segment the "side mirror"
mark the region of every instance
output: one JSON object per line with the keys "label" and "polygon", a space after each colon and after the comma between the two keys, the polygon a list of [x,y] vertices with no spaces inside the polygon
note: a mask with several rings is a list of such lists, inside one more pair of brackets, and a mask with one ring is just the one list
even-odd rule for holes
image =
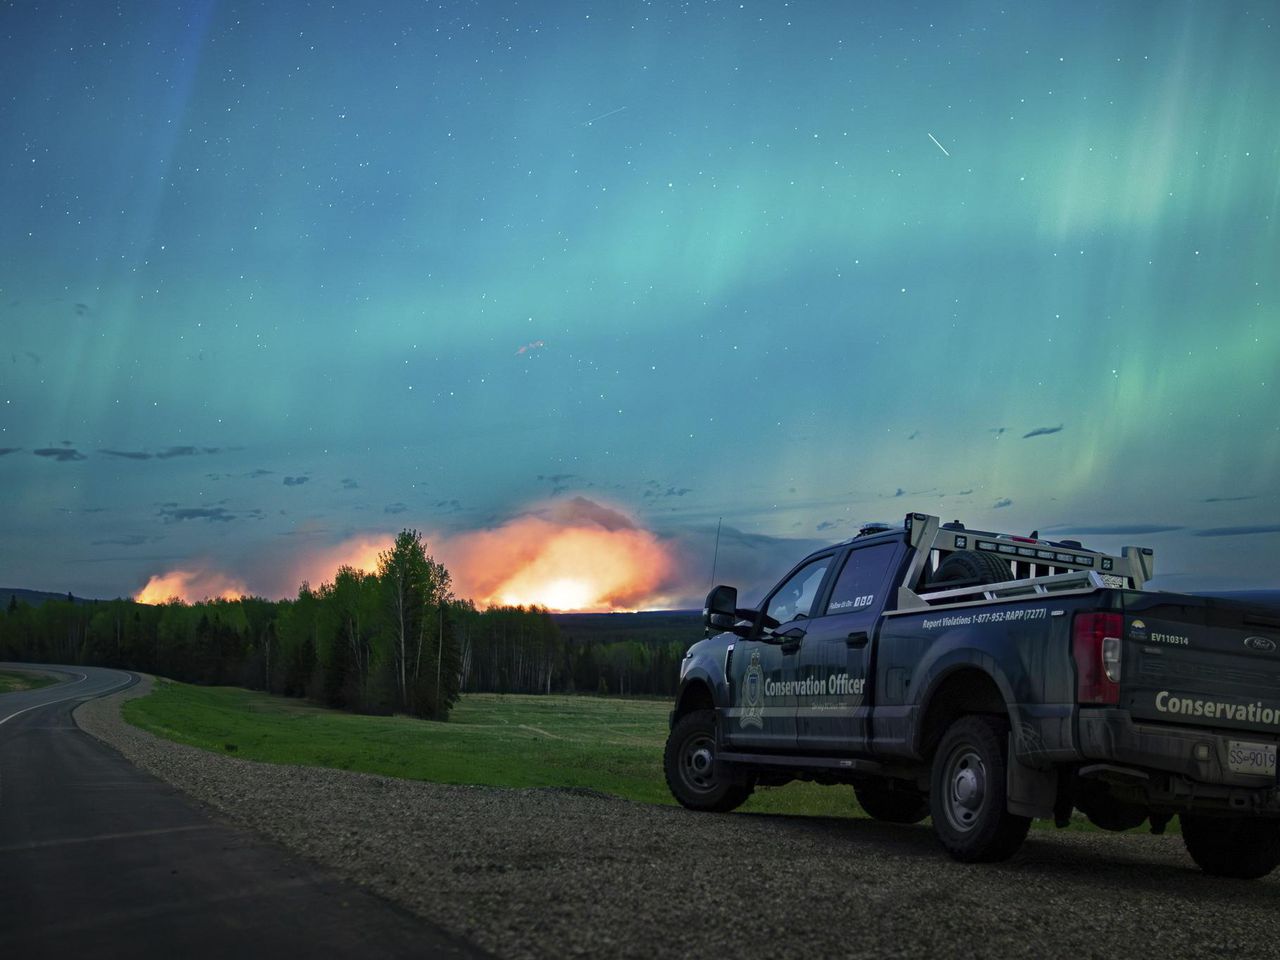
{"label": "side mirror", "polygon": [[707,596],[703,612],[704,624],[708,632],[715,630],[723,631],[732,630],[737,621],[737,591],[733,586],[719,585],[711,590]]}

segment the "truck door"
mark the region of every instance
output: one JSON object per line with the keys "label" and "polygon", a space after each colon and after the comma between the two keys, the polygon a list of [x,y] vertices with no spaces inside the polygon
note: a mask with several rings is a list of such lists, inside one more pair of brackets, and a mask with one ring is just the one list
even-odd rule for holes
{"label": "truck door", "polygon": [[[727,671],[730,689],[730,705],[723,735],[731,746],[794,752],[797,737],[796,724],[797,695],[794,687],[799,673],[799,642],[771,639],[738,640],[733,647]],[[831,567],[833,556],[828,554],[807,560],[790,574],[767,597],[761,606],[763,627],[757,630],[757,636],[771,637],[807,624]]]}
{"label": "truck door", "polygon": [[819,613],[809,621],[798,658],[800,684],[797,717],[798,748],[802,751],[822,754],[859,753],[869,751],[872,638],[880,615],[885,606],[904,546],[898,542],[882,542],[850,549],[841,564],[828,597]]}

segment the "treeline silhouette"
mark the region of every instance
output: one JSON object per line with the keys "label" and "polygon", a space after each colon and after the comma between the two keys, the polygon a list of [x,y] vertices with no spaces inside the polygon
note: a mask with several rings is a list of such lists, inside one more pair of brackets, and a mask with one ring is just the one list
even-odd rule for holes
{"label": "treeline silhouette", "polygon": [[240,686],[309,699],[333,707],[374,714],[401,713],[444,720],[462,692],[533,693],[571,692],[674,695],[680,660],[692,636],[673,637],[670,628],[651,640],[633,631],[622,637],[603,633],[603,643],[580,631],[568,638],[545,608],[499,607],[478,611],[470,601],[453,597],[450,573],[428,555],[420,533],[406,529],[380,558],[375,574],[342,567],[332,581],[315,588],[303,583],[295,600],[272,601],[257,597],[152,605],[122,599],[85,603],[54,599],[34,607],[11,597],[0,619],[0,660],[96,665],[144,671],[191,683]]}

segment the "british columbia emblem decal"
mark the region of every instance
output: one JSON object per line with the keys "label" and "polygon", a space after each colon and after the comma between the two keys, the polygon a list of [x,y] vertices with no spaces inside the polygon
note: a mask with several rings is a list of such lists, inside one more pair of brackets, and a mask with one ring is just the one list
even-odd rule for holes
{"label": "british columbia emblem decal", "polygon": [[740,718],[742,728],[751,727],[763,729],[763,671],[760,664],[759,650],[752,652],[750,663],[743,677],[743,711]]}

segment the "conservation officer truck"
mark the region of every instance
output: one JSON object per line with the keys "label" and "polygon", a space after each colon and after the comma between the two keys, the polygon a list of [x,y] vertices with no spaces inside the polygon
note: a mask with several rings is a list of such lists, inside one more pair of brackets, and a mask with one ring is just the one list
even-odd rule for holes
{"label": "conservation officer truck", "polygon": [[1280,738],[1280,611],[1270,594],[1211,597],[1144,590],[1155,560],[1150,548],[1125,547],[1119,557],[1084,549],[1080,543],[982,532],[913,512],[901,527],[865,526],[857,537],[806,556],[754,609],[738,608],[735,588],[717,585],[708,596],[704,616],[708,635],[685,656],[664,759],[667,784],[683,806],[723,812],[740,805],[756,787],[797,779],[852,786],[863,809],[875,819],[908,824],[930,817],[942,846],[959,861],[997,861],[1018,850],[1033,818],[1052,818],[1063,827],[1077,809],[1102,829],[1125,830],[1147,823],[1158,834],[1176,813],[1189,855],[1208,874],[1260,878],[1280,863],[1280,788],[1277,784],[1277,743]]}

